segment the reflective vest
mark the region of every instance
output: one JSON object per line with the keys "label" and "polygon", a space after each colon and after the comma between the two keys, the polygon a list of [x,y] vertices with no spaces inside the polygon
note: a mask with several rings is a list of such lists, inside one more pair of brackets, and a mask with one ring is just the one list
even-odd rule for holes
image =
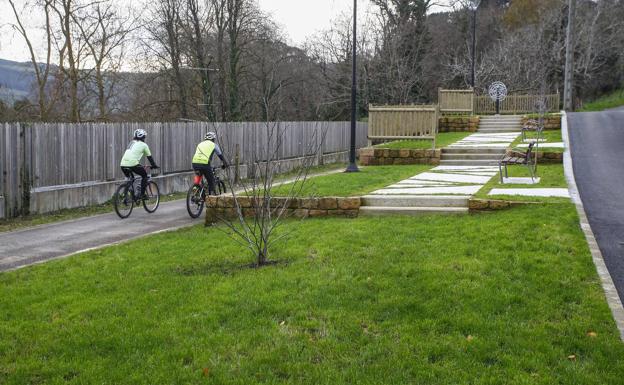
{"label": "reflective vest", "polygon": [[196,151],[191,163],[204,164],[209,164],[211,156],[215,148],[215,143],[209,140],[205,140],[197,145]]}

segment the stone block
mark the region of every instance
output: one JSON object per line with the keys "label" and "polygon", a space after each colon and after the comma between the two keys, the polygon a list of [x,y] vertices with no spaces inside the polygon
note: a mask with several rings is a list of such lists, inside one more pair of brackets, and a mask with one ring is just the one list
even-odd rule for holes
{"label": "stone block", "polygon": [[219,198],[218,196],[216,207],[221,208],[229,208],[234,207],[234,198],[231,196],[220,196]]}
{"label": "stone block", "polygon": [[370,148],[363,148],[359,150],[359,156],[362,157],[371,157],[375,156],[375,150],[376,149],[368,147]]}
{"label": "stone block", "polygon": [[318,201],[318,208],[322,210],[331,210],[336,209],[338,208],[337,199],[335,198],[330,197],[326,197],[324,198],[320,198]]}
{"label": "stone block", "polygon": [[318,199],[316,198],[300,198],[299,200],[300,202],[299,207],[302,209],[317,209],[318,207]]}
{"label": "stone block", "polygon": [[402,158],[406,158],[410,157],[410,150],[408,149],[401,149],[399,152],[399,157]]}
{"label": "stone block", "polygon": [[470,210],[485,210],[488,208],[489,204],[487,200],[475,199],[470,199],[468,203],[469,209]]}
{"label": "stone block", "polygon": [[359,161],[361,165],[365,166],[370,165],[371,161],[372,158],[367,156],[360,156]]}
{"label": "stone block", "polygon": [[309,210],[305,209],[294,209],[292,215],[296,218],[301,218],[299,219],[307,218],[309,215]]}
{"label": "stone block", "polygon": [[206,208],[215,207],[217,207],[219,198],[215,196],[209,196],[207,197],[206,198]]}
{"label": "stone block", "polygon": [[398,149],[390,149],[389,153],[389,157],[392,158],[396,158],[400,157],[400,150]]}
{"label": "stone block", "polygon": [[252,207],[252,198],[248,196],[237,196],[238,205],[242,208],[248,208]]}
{"label": "stone block", "polygon": [[359,213],[359,209],[353,209],[351,210],[344,210],[344,216],[348,217],[349,218],[354,218],[358,217]]}
{"label": "stone block", "polygon": [[358,197],[349,197],[345,198],[338,198],[337,201],[338,208],[342,210],[349,210],[358,209],[361,205],[361,199]]}
{"label": "stone block", "polygon": [[505,209],[510,207],[510,202],[506,201],[502,201],[492,200],[493,201],[489,201],[489,209],[494,210],[498,210]]}
{"label": "stone block", "polygon": [[288,207],[290,209],[296,209],[300,208],[300,203],[299,198],[291,198]]}
{"label": "stone block", "polygon": [[242,210],[242,214],[244,218],[252,218],[256,216],[256,210],[252,208],[243,208]]}
{"label": "stone block", "polygon": [[324,217],[328,215],[328,210],[311,209],[310,211],[309,209],[309,216],[312,217]]}

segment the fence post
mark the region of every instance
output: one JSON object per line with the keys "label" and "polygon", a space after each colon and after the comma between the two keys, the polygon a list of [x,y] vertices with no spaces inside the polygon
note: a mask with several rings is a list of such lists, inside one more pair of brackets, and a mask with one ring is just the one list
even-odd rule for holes
{"label": "fence post", "polygon": [[239,155],[240,148],[240,144],[236,142],[235,149],[235,156],[234,160],[235,166],[235,170],[234,181],[237,185],[240,181],[240,153]]}
{"label": "fence post", "polygon": [[31,151],[32,137],[31,139],[32,127],[28,124],[20,124],[19,133],[19,152],[21,159],[18,159],[19,169],[19,176],[20,180],[18,189],[19,209],[18,208],[19,215],[28,215],[30,211],[31,183],[30,168],[32,151]]}

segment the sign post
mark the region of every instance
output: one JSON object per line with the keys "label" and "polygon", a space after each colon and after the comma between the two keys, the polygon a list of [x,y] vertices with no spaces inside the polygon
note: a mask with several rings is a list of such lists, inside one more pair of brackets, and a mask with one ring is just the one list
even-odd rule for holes
{"label": "sign post", "polygon": [[507,88],[505,84],[499,81],[498,81],[491,84],[488,91],[490,97],[496,104],[496,115],[500,115],[500,102],[506,99],[507,93]]}

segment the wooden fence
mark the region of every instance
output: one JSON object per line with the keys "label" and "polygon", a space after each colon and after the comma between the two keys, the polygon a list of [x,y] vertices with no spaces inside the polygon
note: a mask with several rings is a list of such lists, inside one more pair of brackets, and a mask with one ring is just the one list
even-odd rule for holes
{"label": "wooden fence", "polygon": [[438,108],[434,105],[427,106],[423,105],[399,106],[375,106],[371,105],[369,108],[369,114],[368,137],[369,141],[380,140],[423,139],[430,139],[434,141],[434,148],[438,124]]}
{"label": "wooden fence", "polygon": [[[16,216],[28,210],[30,190],[43,187],[73,185],[92,182],[116,181],[123,178],[119,163],[134,130],[138,128],[146,129],[148,135],[147,142],[163,174],[171,174],[190,170],[195,147],[207,131],[217,132],[219,142],[227,158],[233,162],[236,157],[241,165],[267,159],[267,149],[278,149],[277,154],[269,155],[273,159],[285,160],[318,154],[327,154],[343,152],[349,149],[350,124],[346,122],[283,122],[270,124],[262,123],[142,123],[26,124],[12,123],[0,124],[0,218]],[[357,146],[363,148],[366,144],[367,123],[358,123]],[[269,147],[269,137],[272,143]]]}
{"label": "wooden fence", "polygon": [[467,113],[472,114],[474,106],[474,92],[472,89],[464,90],[454,90],[438,89],[438,102],[440,113]]}
{"label": "wooden fence", "polygon": [[[558,112],[560,109],[560,97],[558,93],[557,94],[541,95],[508,95],[507,98],[500,103],[500,114],[506,114],[533,113],[537,113],[541,110],[544,112]],[[474,100],[474,114],[496,114],[496,105],[489,96],[476,96]]]}

